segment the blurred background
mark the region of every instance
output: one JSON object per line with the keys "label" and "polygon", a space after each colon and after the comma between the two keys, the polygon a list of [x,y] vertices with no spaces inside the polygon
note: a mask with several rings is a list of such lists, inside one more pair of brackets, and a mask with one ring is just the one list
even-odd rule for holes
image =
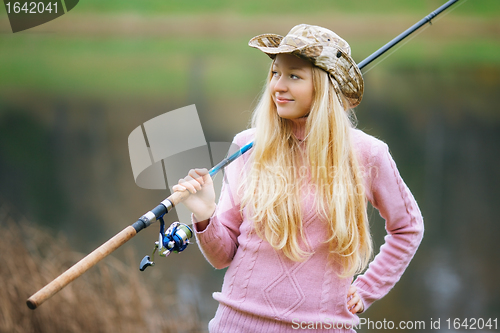
{"label": "blurred background", "polygon": [[[35,28],[13,34],[4,7],[0,5],[0,244],[0,332],[108,331],[121,326],[121,331],[205,332],[208,320],[214,315],[217,305],[210,293],[220,290],[224,271],[214,270],[204,259],[195,244],[181,254],[158,259],[155,267],[138,274],[139,259],[152,251],[159,227],[153,224],[87,274],[92,277],[74,281],[70,291],[56,295],[35,312],[27,309],[24,300],[70,265],[134,221],[170,194],[165,191],[140,189],[134,182],[128,151],[128,134],[144,122],[165,112],[196,103],[207,142],[230,142],[235,134],[248,127],[249,118],[264,83],[270,60],[262,53],[247,46],[248,39],[262,33],[286,34],[295,24],[306,23],[328,27],[350,42],[354,61],[360,61],[445,2],[440,0],[380,1],[285,0],[265,1],[196,0],[182,1],[83,0],[66,15]],[[423,243],[401,280],[391,292],[361,316],[373,320],[441,320],[442,329],[447,318],[497,318],[500,313],[500,244],[500,224],[495,209],[500,199],[500,111],[500,4],[499,0],[461,1],[436,18],[428,27],[385,60],[379,60],[364,69],[365,96],[356,111],[360,129],[385,141],[424,215],[426,231]],[[376,210],[368,210],[377,250],[383,241],[384,225]],[[108,311],[82,311],[84,307]],[[101,297],[82,297],[92,292]],[[63,315],[49,317],[53,310]],[[139,318],[132,326],[131,315]],[[166,223],[176,220],[173,213]]]}

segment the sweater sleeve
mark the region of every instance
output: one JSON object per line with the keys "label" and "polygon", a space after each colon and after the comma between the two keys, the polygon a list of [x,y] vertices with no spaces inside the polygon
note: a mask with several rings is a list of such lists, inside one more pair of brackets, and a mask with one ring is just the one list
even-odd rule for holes
{"label": "sweater sleeve", "polygon": [[[238,186],[240,182],[240,176],[245,164],[246,158],[240,157],[227,166],[224,171],[224,178],[220,196],[215,212],[209,220],[207,227],[201,231],[199,230],[193,215],[192,216],[194,229],[198,244],[203,254],[209,263],[215,268],[220,269],[227,267],[231,262],[235,254],[238,247],[238,237],[240,234],[240,226],[243,220],[240,208],[240,197],[238,191]],[[239,147],[243,145],[238,143],[238,137],[232,142]]]}
{"label": "sweater sleeve", "polygon": [[385,296],[400,278],[414,255],[422,239],[424,230],[422,215],[412,194],[402,179],[385,143],[379,141],[371,147],[373,159],[369,169],[368,196],[370,201],[384,219],[387,233],[384,243],[364,274],[357,277],[354,283],[358,288],[358,292],[363,301],[365,310],[375,301]]}

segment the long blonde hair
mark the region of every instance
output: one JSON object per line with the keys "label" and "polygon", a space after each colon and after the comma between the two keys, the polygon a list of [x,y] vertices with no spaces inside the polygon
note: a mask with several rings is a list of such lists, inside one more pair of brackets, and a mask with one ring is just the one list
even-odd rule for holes
{"label": "long blonde hair", "polygon": [[[242,207],[246,207],[258,235],[269,242],[274,249],[282,251],[285,256],[294,261],[304,261],[311,253],[300,244],[306,245],[302,221],[301,198],[300,189],[305,182],[298,178],[298,167],[307,167],[309,177],[317,192],[314,201],[316,213],[327,222],[328,235],[327,240],[331,253],[338,254],[343,270],[339,275],[348,276],[361,272],[367,265],[372,253],[372,245],[366,210],[366,198],[363,185],[363,177],[351,144],[350,129],[353,125],[347,111],[342,108],[340,97],[336,92],[327,73],[313,65],[312,72],[314,91],[313,101],[306,125],[305,156],[298,140],[293,134],[293,126],[291,121],[279,117],[269,89],[269,83],[272,75],[270,71],[265,89],[253,115],[252,126],[256,128],[255,141],[243,193]],[[344,99],[342,105],[348,105]]]}

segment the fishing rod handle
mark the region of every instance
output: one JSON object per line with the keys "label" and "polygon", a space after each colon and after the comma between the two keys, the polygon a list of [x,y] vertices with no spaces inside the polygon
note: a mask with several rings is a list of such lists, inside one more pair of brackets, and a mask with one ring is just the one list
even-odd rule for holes
{"label": "fishing rod handle", "polygon": [[190,192],[187,190],[180,192],[175,192],[160,203],[166,207],[166,212],[168,213],[172,208],[176,206],[180,203],[184,201],[188,196],[189,198]]}
{"label": "fishing rod handle", "polygon": [[51,282],[30,297],[26,302],[28,307],[33,310],[39,306],[44,302],[96,264],[129,240],[137,234],[136,229],[132,226],[128,226],[120,232],[96,249],[71,267]]}
{"label": "fishing rod handle", "polygon": [[34,310],[44,302],[58,292],[67,285],[84,273],[133,237],[140,231],[147,227],[157,219],[170,211],[173,207],[186,199],[189,195],[188,191],[174,193],[167,198],[159,205],[151,211],[147,213],[140,218],[134,224],[127,227],[89,254],[29,298],[26,303],[29,308]]}

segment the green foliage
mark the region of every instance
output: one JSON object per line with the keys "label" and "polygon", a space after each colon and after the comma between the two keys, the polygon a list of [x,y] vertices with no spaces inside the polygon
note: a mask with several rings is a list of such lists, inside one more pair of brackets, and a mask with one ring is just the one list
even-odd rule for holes
{"label": "green foliage", "polygon": [[[407,21],[414,22],[441,5],[444,1],[388,1],[275,0],[271,5],[263,0],[249,1],[209,0],[180,1],[84,0],[70,14],[90,25],[97,25],[96,30],[83,30],[76,34],[49,33],[41,34],[27,32],[0,35],[0,89],[5,92],[20,91],[37,91],[43,93],[109,97],[130,96],[164,98],[168,96],[183,100],[194,84],[210,96],[239,95],[257,92],[261,87],[269,61],[267,57],[245,45],[255,28],[231,31],[234,21],[218,22],[218,18],[241,18],[249,27],[262,26],[262,32],[274,31],[273,16],[283,20],[289,14],[303,14],[302,18],[311,20],[317,15],[324,17],[325,13],[346,14],[359,19],[355,22],[344,27],[353,50],[353,57],[358,63],[399,33],[399,29],[391,34],[384,30],[383,36],[371,31],[372,26],[386,21],[389,26],[391,18],[412,17]],[[440,67],[473,66],[487,64],[498,66],[500,47],[497,36],[491,31],[497,27],[496,18],[500,12],[500,0],[467,1],[461,0],[442,15],[439,19],[451,13],[452,21],[442,20],[400,48],[386,62],[378,60],[375,64],[381,71],[418,63]],[[161,27],[158,23],[149,27],[148,19],[159,15],[179,21],[179,17],[186,17],[193,25],[187,33],[179,22],[180,36],[175,33],[148,34],[149,29]],[[118,17],[125,23],[128,15],[139,20],[142,29],[136,36],[117,32],[121,29],[111,27],[107,20]],[[445,26],[452,30],[472,23],[474,30],[463,37],[463,30],[434,37],[434,33]],[[205,31],[203,24],[216,32],[197,34]],[[294,20],[280,23],[288,29]],[[69,15],[66,24],[72,24]],[[367,31],[366,37],[358,31]],[[210,17],[207,24],[202,18]],[[259,17],[253,21],[247,17]],[[0,12],[1,18],[6,12]]]}
{"label": "green foliage", "polygon": [[[180,0],[160,1],[112,0],[103,1],[99,0],[86,0],[79,2],[78,11],[101,13],[134,13],[163,15],[167,14],[218,14],[222,12],[231,12],[246,15],[257,15],[266,14],[273,15],[323,13],[327,12],[336,13],[365,14],[414,14],[421,13],[425,15],[446,2],[440,0],[424,1],[364,0],[349,1],[329,0],[275,0],[271,2],[264,0],[241,1],[227,0],[200,0],[184,1]],[[466,2],[465,8],[458,8],[456,12],[465,15],[495,16],[500,12],[500,2],[496,0],[473,0],[469,1],[461,0],[456,6]]]}

